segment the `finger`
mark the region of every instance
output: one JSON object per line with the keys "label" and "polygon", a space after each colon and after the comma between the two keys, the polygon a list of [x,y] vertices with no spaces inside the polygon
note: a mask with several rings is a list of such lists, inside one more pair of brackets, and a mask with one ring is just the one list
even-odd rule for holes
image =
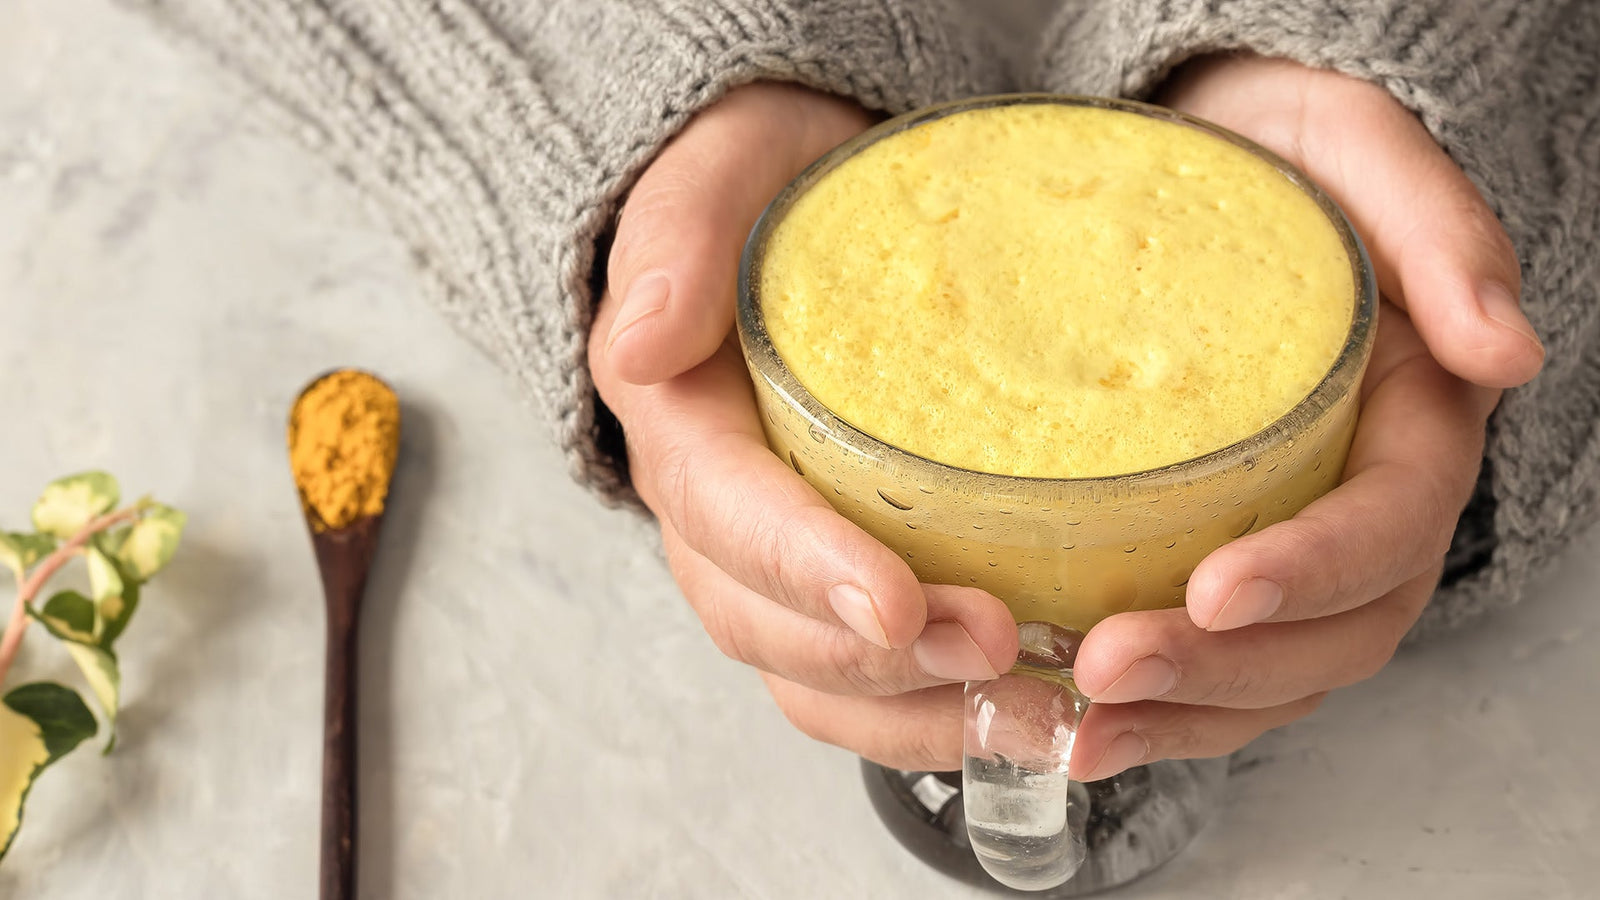
{"label": "finger", "polygon": [[644,500],[693,550],[746,587],[816,620],[845,624],[880,647],[905,648],[922,632],[926,619],[925,597],[905,561],[840,514],[767,448],[758,421],[749,380],[737,348],[728,344],[697,368],[659,384],[641,387],[597,375],[597,384],[627,433],[631,479]]}
{"label": "finger", "polygon": [[876,646],[849,629],[803,616],[748,590],[685,545],[667,525],[662,532],[671,570],[717,647],[728,657],[813,689],[836,694],[891,695],[946,683],[990,679],[1009,669],[1017,653],[1017,632],[1009,610],[997,598],[972,587],[925,585],[929,623],[908,650],[892,651]]}
{"label": "finger", "polygon": [[1233,709],[1191,706],[1151,701],[1090,706],[1075,740],[1069,771],[1072,779],[1087,782],[1108,778],[1134,766],[1165,759],[1209,758],[1234,752],[1266,732],[1312,714],[1326,695],[1319,693],[1280,705],[1258,709]]}
{"label": "finger", "polygon": [[[1367,238],[1382,292],[1407,310],[1434,356],[1450,371],[1472,382],[1492,387],[1509,387],[1527,382],[1539,371],[1545,355],[1541,341],[1520,308],[1520,272],[1513,245],[1481,194],[1427,132],[1420,122],[1373,85],[1357,85],[1377,96],[1357,108],[1366,123],[1342,121],[1336,132],[1318,140],[1327,150],[1306,152],[1308,174],[1325,186],[1350,216],[1358,232]],[[1330,108],[1321,114],[1321,122],[1334,113]]]}
{"label": "finger", "polygon": [[[1448,548],[1457,519],[1472,490],[1480,466],[1490,391],[1467,384],[1446,372],[1412,339],[1403,314],[1385,315],[1368,383],[1369,390],[1345,470],[1345,482],[1289,519],[1222,546],[1197,565],[1187,588],[1186,605],[1193,624],[1218,632],[1264,621],[1277,622],[1316,618],[1346,611],[1385,593],[1437,564]],[[1403,355],[1393,359],[1396,346]]]}
{"label": "finger", "polygon": [[735,91],[697,116],[642,174],[623,207],[607,269],[610,292],[620,300],[620,309],[604,339],[619,378],[638,384],[653,383],[685,371],[710,356],[731,329],[739,254],[747,236],[766,203],[810,161],[870,124],[865,112],[845,101],[789,85],[761,84]]}
{"label": "finger", "polygon": [[950,685],[886,697],[856,697],[827,694],[769,675],[762,677],[781,710],[796,728],[816,740],[839,746],[886,767],[915,771],[949,771],[961,768],[962,740],[962,686]]}
{"label": "finger", "polygon": [[1128,703],[1143,700],[1244,709],[1267,708],[1366,679],[1377,673],[1391,658],[1399,642],[1419,614],[1438,579],[1441,566],[1437,561],[1430,569],[1385,596],[1346,612],[1314,620],[1262,624],[1230,631],[1208,632],[1195,628],[1181,609],[1126,612],[1105,619],[1087,634],[1074,666],[1076,684],[1096,703]]}

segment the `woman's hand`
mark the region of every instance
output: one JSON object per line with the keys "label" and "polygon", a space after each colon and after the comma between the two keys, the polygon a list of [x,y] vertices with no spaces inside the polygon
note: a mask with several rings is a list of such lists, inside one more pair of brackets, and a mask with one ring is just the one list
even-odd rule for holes
{"label": "woman's hand", "polygon": [[1384,298],[1374,354],[1363,388],[1363,409],[1342,485],[1292,519],[1235,541],[1212,553],[1190,578],[1186,609],[1126,613],[1104,620],[1086,639],[1077,661],[1077,683],[1095,700],[1074,747],[1073,776],[1092,781],[1159,758],[1215,756],[1235,750],[1263,732],[1310,713],[1326,691],[1371,677],[1385,664],[1424,607],[1438,580],[1445,551],[1481,464],[1485,424],[1502,388],[1524,383],[1538,373],[1544,351],[1518,306],[1518,265],[1511,244],[1482,197],[1412,115],[1380,88],[1338,74],[1258,57],[1213,57],[1180,69],[1159,102],[1216,122],[1257,141],[1303,169],[1339,203],[1367,244]]}
{"label": "woman's hand", "polygon": [[671,571],[717,646],[729,656],[760,669],[780,706],[801,731],[888,764],[909,768],[952,768],[960,761],[960,681],[993,677],[1011,666],[1018,649],[1014,623],[1002,602],[973,588],[921,585],[898,556],[842,517],[767,448],[733,328],[738,256],[761,209],[806,165],[873,122],[863,110],[840,99],[795,87],[759,83],[737,90],[696,117],[644,173],[624,206],[607,270],[608,283],[589,342],[590,366],[598,391],[625,428],[633,485],[659,519]]}

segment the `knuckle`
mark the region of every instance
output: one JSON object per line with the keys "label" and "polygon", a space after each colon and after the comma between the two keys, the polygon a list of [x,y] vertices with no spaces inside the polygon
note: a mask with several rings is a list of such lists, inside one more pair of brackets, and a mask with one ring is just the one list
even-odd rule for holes
{"label": "knuckle", "polygon": [[700,612],[703,627],[714,644],[723,655],[733,660],[766,671],[765,659],[753,650],[754,644],[739,623],[734,622],[723,604],[713,602],[696,605]]}
{"label": "knuckle", "polygon": [[[865,696],[888,696],[902,693],[909,688],[897,683],[899,679],[883,665],[877,654],[855,652],[855,648],[841,648],[834,653],[830,664],[832,671],[836,672],[852,693]],[[841,635],[841,644],[848,642],[866,644],[864,640],[853,635]]]}
{"label": "knuckle", "polygon": [[654,478],[657,493],[661,500],[668,518],[672,521],[685,544],[697,552],[704,552],[705,515],[699,504],[695,503],[697,479],[700,456],[685,442],[671,442],[661,448]]}
{"label": "knuckle", "polygon": [[1213,755],[1206,746],[1196,715],[1191,713],[1175,717],[1158,728],[1141,730],[1150,746],[1149,759],[1182,759]]}
{"label": "knuckle", "polygon": [[904,735],[894,751],[891,764],[898,768],[915,771],[942,771],[951,767],[954,757],[942,731],[937,729],[916,729]]}
{"label": "knuckle", "polygon": [[1249,665],[1232,664],[1225,671],[1192,689],[1194,703],[1203,706],[1230,704],[1247,698],[1254,694],[1261,685],[1261,680]]}
{"label": "knuckle", "polygon": [[839,739],[835,718],[828,715],[815,703],[788,692],[780,693],[775,692],[774,696],[778,706],[791,726],[813,740],[841,747],[847,746]]}

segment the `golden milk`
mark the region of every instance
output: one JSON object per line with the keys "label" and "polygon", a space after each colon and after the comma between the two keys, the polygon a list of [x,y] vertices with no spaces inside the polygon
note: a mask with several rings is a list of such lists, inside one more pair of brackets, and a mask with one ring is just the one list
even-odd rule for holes
{"label": "golden milk", "polygon": [[[742,323],[768,445],[842,514],[899,554],[924,582],[976,585],[1007,602],[1018,621],[1044,620],[1084,631],[1114,612],[1181,605],[1192,569],[1217,546],[1290,517],[1338,482],[1356,423],[1359,379],[1369,347],[1370,280],[1312,195],[1260,157],[1215,135],[1142,113],[1033,101],[957,111],[881,137],[830,167],[758,231],[744,304],[759,313],[771,343]],[[1351,334],[1362,337],[1324,401],[1299,405],[1329,372]],[[911,455],[884,453],[834,425],[825,412]],[[1162,469],[1260,433],[1259,439],[1201,463]],[[771,360],[773,352],[825,411],[808,406]]]}
{"label": "golden milk", "polygon": [[759,287],[767,329],[778,353],[819,402],[866,433],[923,457],[964,469],[1031,477],[1079,478],[1137,472],[1203,455],[1259,432],[1306,397],[1333,365],[1350,326],[1355,288],[1349,258],[1332,223],[1307,193],[1264,160],[1211,134],[1156,118],[1107,109],[1053,104],[1021,104],[959,112],[883,138],[842,163],[797,200],[767,242]]}

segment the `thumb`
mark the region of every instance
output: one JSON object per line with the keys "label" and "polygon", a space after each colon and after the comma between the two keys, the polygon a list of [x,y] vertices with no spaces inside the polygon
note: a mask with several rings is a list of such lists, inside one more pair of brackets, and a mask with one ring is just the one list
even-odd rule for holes
{"label": "thumb", "polygon": [[624,206],[608,264],[608,303],[619,303],[603,345],[607,363],[621,380],[637,384],[657,383],[691,369],[712,355],[732,328],[739,257],[747,235],[765,206],[806,164],[871,123],[865,111],[847,101],[789,85],[759,84],[738,89],[695,117],[643,173]]}

